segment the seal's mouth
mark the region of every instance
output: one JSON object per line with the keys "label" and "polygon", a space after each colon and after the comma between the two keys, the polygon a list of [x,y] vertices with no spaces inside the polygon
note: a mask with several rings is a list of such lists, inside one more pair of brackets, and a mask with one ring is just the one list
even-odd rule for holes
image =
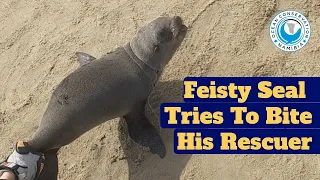
{"label": "seal's mouth", "polygon": [[174,16],[172,22],[171,26],[171,30],[174,36],[175,37],[177,38],[185,35],[187,31],[187,27],[184,25],[182,20],[181,17],[177,16]]}

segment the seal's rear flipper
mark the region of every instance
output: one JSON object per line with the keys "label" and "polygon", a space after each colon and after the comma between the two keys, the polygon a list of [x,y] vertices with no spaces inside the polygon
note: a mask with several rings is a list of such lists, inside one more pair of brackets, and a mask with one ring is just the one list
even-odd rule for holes
{"label": "seal's rear flipper", "polygon": [[44,168],[40,175],[38,180],[57,180],[58,172],[58,164],[57,153],[59,149],[52,149],[54,150],[50,150],[44,153],[45,159],[45,163]]}
{"label": "seal's rear flipper", "polygon": [[96,59],[97,58],[95,58],[92,56],[88,54],[81,52],[77,52],[75,53],[78,58],[78,60],[80,64],[80,66],[82,66]]}

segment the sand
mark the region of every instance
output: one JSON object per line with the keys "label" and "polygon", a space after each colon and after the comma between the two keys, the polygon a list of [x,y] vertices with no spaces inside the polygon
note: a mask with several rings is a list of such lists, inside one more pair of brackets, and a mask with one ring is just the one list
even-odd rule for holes
{"label": "sand", "polygon": [[[187,76],[320,76],[320,31],[320,2],[316,0],[298,0],[294,1],[278,0],[230,0],[226,1],[218,0],[138,0],[134,1],[120,0],[65,0],[61,1],[51,0],[0,0],[0,129],[1,135],[0,158],[4,159],[12,150],[14,142],[20,139],[28,140],[36,130],[52,92],[58,83],[78,66],[74,53],[79,50],[98,57],[127,42],[141,26],[160,15],[180,15],[189,27],[189,32],[180,49],[168,65],[152,96],[150,106],[146,108],[148,117],[158,126],[159,105],[163,102],[182,102],[182,79]],[[187,180],[200,179],[207,180],[284,179],[320,179],[320,156],[316,155],[177,155],[173,153],[172,130],[160,129],[169,151],[165,159],[160,159],[157,155],[153,155],[146,149],[139,147],[128,138],[125,124],[122,120],[117,119],[107,122],[88,132],[59,152],[59,180],[73,179],[126,180],[156,179],[171,180],[180,179]],[[297,53],[286,53],[276,48],[270,40],[268,32],[269,23],[277,11],[294,8],[308,17],[313,30],[311,39],[308,45]],[[154,110],[153,114],[150,107]]]}

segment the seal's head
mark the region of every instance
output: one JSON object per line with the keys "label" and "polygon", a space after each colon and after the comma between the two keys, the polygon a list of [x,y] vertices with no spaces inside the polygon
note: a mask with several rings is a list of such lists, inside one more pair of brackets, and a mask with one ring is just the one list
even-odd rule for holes
{"label": "seal's head", "polygon": [[153,69],[160,72],[172,57],[177,49],[179,47],[185,36],[187,31],[187,27],[183,24],[182,20],[178,15],[173,17],[160,17],[154,20],[140,29],[137,34],[130,43],[132,50],[137,57]]}

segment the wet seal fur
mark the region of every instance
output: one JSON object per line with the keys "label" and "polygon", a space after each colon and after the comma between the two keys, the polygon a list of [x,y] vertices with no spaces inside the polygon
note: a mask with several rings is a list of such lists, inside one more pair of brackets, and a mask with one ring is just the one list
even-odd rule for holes
{"label": "wet seal fur", "polygon": [[58,165],[57,152],[61,147],[70,143],[91,129],[108,120],[119,117],[123,117],[126,121],[130,137],[138,144],[149,147],[152,153],[157,154],[162,158],[166,155],[166,150],[163,141],[153,125],[149,121],[145,115],[144,108],[149,96],[163,69],[168,62],[172,57],[184,38],[187,30],[180,17],[177,16],[173,17],[160,17],[141,28],[134,38],[127,44],[123,47],[119,47],[114,51],[103,56],[99,60],[85,53],[79,52],[76,53],[81,66],[69,75],[57,86],[52,95],[39,127],[32,139],[28,142],[31,148],[36,151],[45,153],[46,161],[46,165],[39,179],[57,179]]}

